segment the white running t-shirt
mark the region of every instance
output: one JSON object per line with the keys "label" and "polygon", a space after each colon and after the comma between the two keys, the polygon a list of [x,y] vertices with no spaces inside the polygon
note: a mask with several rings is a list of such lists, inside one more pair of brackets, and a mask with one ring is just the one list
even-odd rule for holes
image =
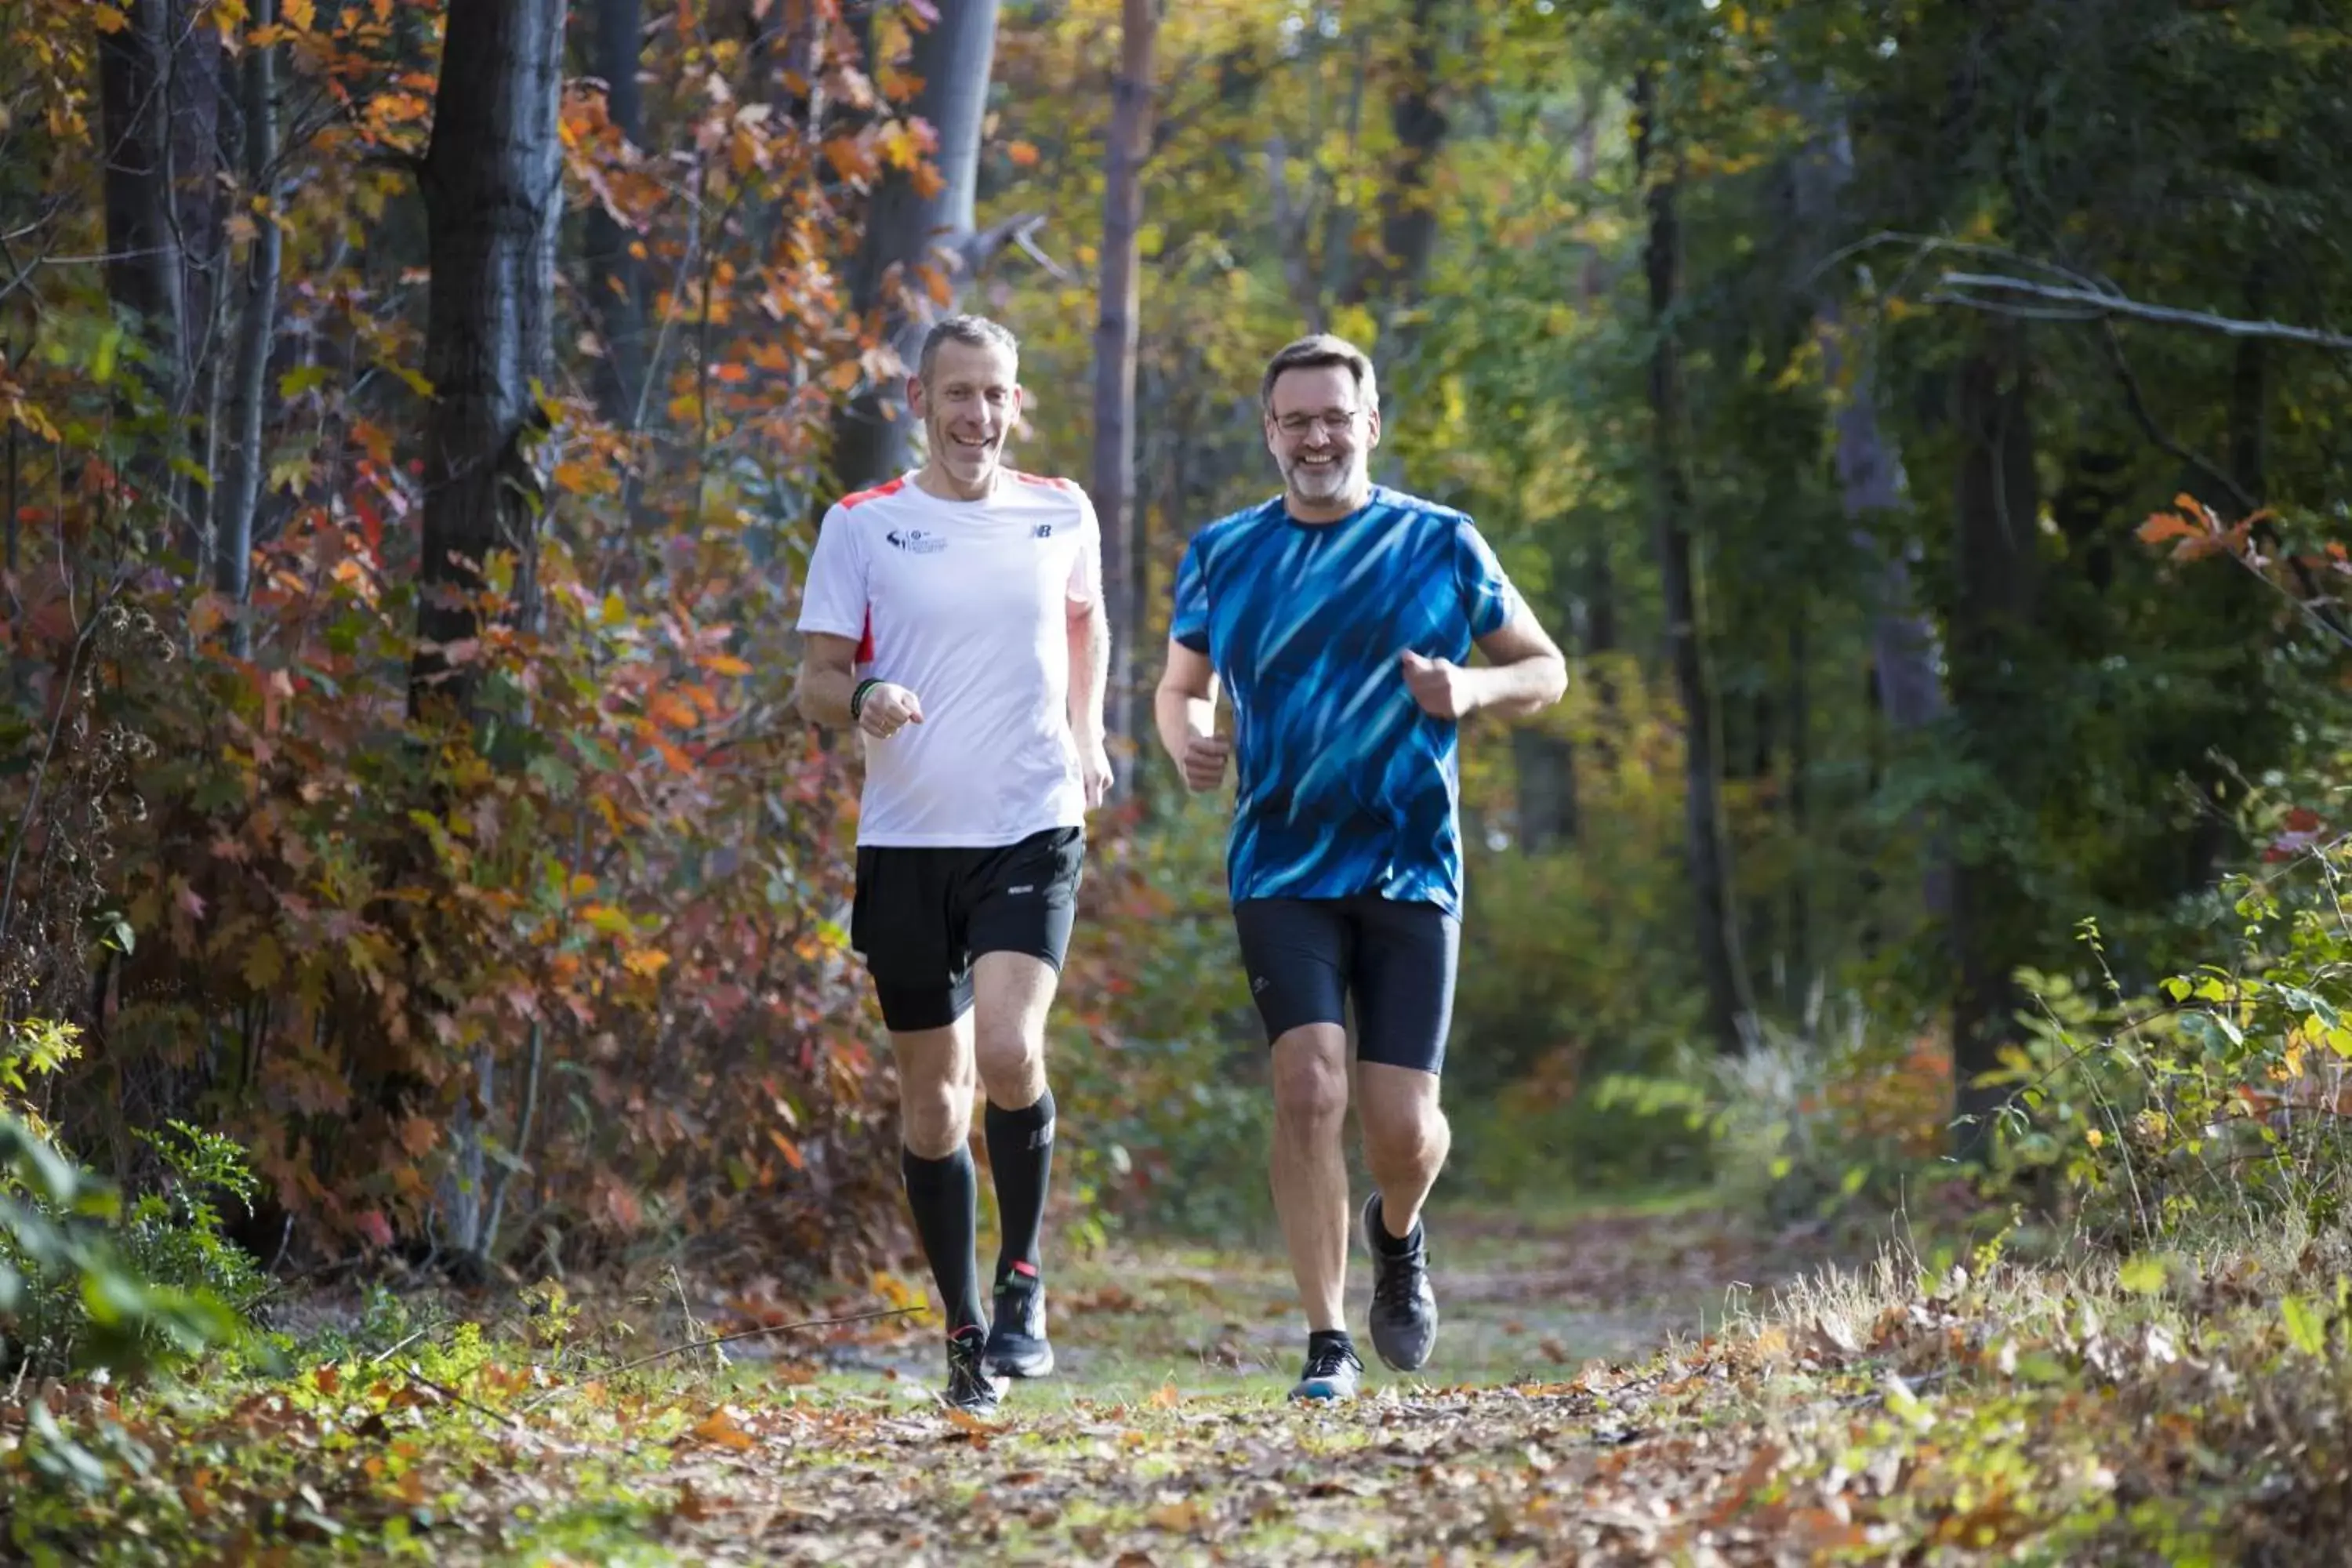
{"label": "white running t-shirt", "polygon": [[856,841],[863,846],[995,847],[1054,828],[1084,825],[1084,787],[1067,711],[1070,615],[1099,594],[1099,527],[1089,500],[1074,482],[1001,471],[992,495],[973,502],[939,499],[907,477],[846,498],[825,513],[810,562],[798,629],[858,639],[857,670],[912,690],[924,718],[885,741],[864,734],[866,763]]}

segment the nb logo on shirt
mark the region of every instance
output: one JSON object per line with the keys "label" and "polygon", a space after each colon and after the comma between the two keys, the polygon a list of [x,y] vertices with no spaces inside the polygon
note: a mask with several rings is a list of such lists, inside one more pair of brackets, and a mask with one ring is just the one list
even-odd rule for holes
{"label": "nb logo on shirt", "polygon": [[886,536],[889,542],[899,549],[914,553],[933,553],[945,550],[948,541],[942,536],[918,529],[890,531]]}
{"label": "nb logo on shirt", "polygon": [[1034,537],[1040,539],[1051,538],[1054,531],[1053,525],[1049,523],[1042,523],[1035,525],[1034,531]]}

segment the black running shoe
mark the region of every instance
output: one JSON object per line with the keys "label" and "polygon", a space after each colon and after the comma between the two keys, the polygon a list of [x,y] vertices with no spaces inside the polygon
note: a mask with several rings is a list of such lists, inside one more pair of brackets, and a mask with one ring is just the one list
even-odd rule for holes
{"label": "black running shoe", "polygon": [[1345,1333],[1310,1335],[1307,1357],[1300,1379],[1291,1389],[1289,1398],[1295,1401],[1342,1401],[1354,1399],[1360,1391],[1362,1363]]}
{"label": "black running shoe", "polygon": [[999,1387],[985,1369],[983,1350],[986,1335],[976,1323],[950,1335],[948,1342],[948,1384],[942,1399],[948,1406],[982,1416],[995,1414],[1001,1401]]}
{"label": "black running shoe", "polygon": [[1055,1369],[1055,1355],[1047,1338],[1043,1285],[1034,1270],[1018,1264],[995,1289],[993,1321],[987,1338],[983,1363],[988,1373],[1005,1378],[1032,1379],[1050,1375]]}
{"label": "black running shoe", "polygon": [[1395,1371],[1416,1371],[1427,1363],[1437,1333],[1439,1313],[1428,1276],[1425,1226],[1417,1222],[1412,1235],[1400,1245],[1384,1231],[1378,1192],[1370,1195],[1361,1215],[1366,1244],[1373,1263],[1374,1279],[1369,1319],[1372,1343],[1381,1361]]}

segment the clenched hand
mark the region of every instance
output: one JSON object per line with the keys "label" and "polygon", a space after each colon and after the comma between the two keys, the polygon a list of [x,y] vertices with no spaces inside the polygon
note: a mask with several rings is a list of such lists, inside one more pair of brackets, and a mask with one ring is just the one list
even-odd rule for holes
{"label": "clenched hand", "polygon": [[915,693],[901,686],[885,683],[871,687],[859,708],[858,728],[877,739],[888,739],[907,723],[922,723],[923,716],[920,702]]}
{"label": "clenched hand", "polygon": [[1446,659],[1429,659],[1409,649],[1401,656],[1402,673],[1413,698],[1423,711],[1438,719],[1458,721],[1471,710],[1467,679],[1468,671]]}
{"label": "clenched hand", "polygon": [[1181,762],[1182,770],[1188,788],[1195,792],[1208,791],[1220,786],[1231,754],[1231,742],[1225,737],[1196,735],[1188,736]]}

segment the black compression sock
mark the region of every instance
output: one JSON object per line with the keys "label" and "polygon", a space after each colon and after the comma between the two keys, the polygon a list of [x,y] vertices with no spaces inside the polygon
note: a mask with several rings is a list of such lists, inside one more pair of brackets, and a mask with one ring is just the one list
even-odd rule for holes
{"label": "black compression sock", "polygon": [[1328,1346],[1343,1349],[1353,1354],[1354,1351],[1351,1335],[1345,1329],[1339,1330],[1310,1331],[1308,1337],[1308,1353],[1310,1360],[1319,1352]]}
{"label": "black compression sock", "polygon": [[1381,1254],[1393,1257],[1408,1256],[1414,1248],[1421,1224],[1417,1220],[1413,1233],[1401,1237],[1391,1234],[1386,1223],[1384,1212],[1376,1199],[1372,1208],[1370,1228],[1373,1246]]}
{"label": "black compression sock", "polygon": [[911,1214],[947,1314],[949,1333],[986,1322],[978,1278],[976,1253],[978,1175],[968,1147],[960,1147],[946,1158],[930,1161],[902,1148],[902,1173]]}
{"label": "black compression sock", "polygon": [[1055,1106],[1049,1089],[1030,1107],[1009,1110],[989,1102],[984,1114],[984,1131],[1003,1234],[995,1278],[1000,1286],[1017,1272],[1032,1281],[1038,1278],[1040,1240],[1053,1153]]}

